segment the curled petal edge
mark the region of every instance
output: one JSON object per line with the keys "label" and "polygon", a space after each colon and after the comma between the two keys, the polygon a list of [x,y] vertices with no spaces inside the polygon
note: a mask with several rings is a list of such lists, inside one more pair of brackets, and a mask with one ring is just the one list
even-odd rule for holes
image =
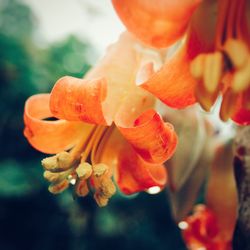
{"label": "curled petal edge", "polygon": [[25,125],[24,134],[27,139],[32,146],[38,150],[44,153],[53,154],[69,149],[76,144],[84,130],[87,133],[92,127],[91,125],[85,124],[81,122],[70,122],[63,120],[57,120],[53,121],[45,120],[42,119],[54,117],[50,111],[49,104],[50,94],[39,94],[30,97],[25,103],[24,114],[24,123]]}
{"label": "curled petal edge", "polygon": [[187,52],[185,48],[181,48],[173,57],[169,59],[161,69],[154,74],[146,81],[142,83],[137,83],[137,85],[148,91],[159,98],[162,102],[169,106],[173,108],[184,108],[193,104],[196,102],[195,91],[196,81],[191,74],[190,69],[190,60],[188,56]]}
{"label": "curled petal edge", "polygon": [[121,191],[125,194],[132,194],[137,192],[144,191],[151,187],[157,186],[163,188],[167,182],[167,173],[165,168],[163,164],[152,164],[145,161],[141,158],[130,144],[122,135],[119,130],[114,127],[112,128],[104,136],[101,143],[98,147],[96,153],[96,157],[100,163],[102,162],[110,166],[111,172],[114,173],[114,177]]}
{"label": "curled petal edge", "polygon": [[104,114],[102,104],[105,100],[107,95],[107,83],[105,78],[98,78],[90,80],[88,79],[81,79],[73,77],[68,76],[64,76],[57,81],[54,86],[51,92],[50,104],[50,108],[53,115],[58,118],[63,119],[70,121],[81,121],[94,124],[109,125],[113,122],[107,119]]}
{"label": "curled petal edge", "polygon": [[144,160],[149,163],[157,164],[161,164],[170,158],[174,154],[177,144],[177,136],[172,125],[163,121],[161,117],[156,111],[152,110],[148,110],[141,114],[135,121],[133,127],[125,127],[119,126],[118,120],[115,122],[118,128],[121,133],[132,146],[138,155]]}

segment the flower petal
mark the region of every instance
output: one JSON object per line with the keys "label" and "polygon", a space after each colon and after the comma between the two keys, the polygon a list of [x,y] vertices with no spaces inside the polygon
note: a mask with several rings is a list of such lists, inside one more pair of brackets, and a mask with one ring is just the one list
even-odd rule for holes
{"label": "flower petal", "polygon": [[[96,66],[87,73],[84,79],[79,79],[71,77],[64,77],[58,80],[53,89],[51,95],[50,107],[52,112],[56,117],[72,121],[83,121],[97,124],[110,125],[117,114],[122,112],[127,117],[133,120],[142,112],[154,105],[155,99],[152,95],[143,89],[139,88],[135,85],[138,70],[142,67],[141,63],[145,63],[145,56],[148,61],[152,58],[153,63],[161,57],[155,52],[148,52],[139,46],[134,39],[128,32],[122,34],[117,42],[109,47],[106,54],[99,62]],[[146,80],[152,72],[152,66],[138,76]]]}
{"label": "flower petal", "polygon": [[102,103],[105,99],[107,94],[107,88],[105,79],[101,78],[90,80],[75,78],[76,77],[65,76],[58,80],[54,86],[51,93],[50,104],[50,109],[54,116],[61,119],[65,119],[71,121],[84,121],[89,123],[100,124],[106,125],[106,120],[103,113],[102,107]]}
{"label": "flower petal", "polygon": [[153,69],[147,69],[143,73],[137,74],[142,65],[146,64],[145,60],[154,62],[160,59],[156,57],[156,52],[148,52],[139,46],[135,39],[127,31],[120,36],[119,40],[108,48],[107,53],[104,57],[85,77],[87,79],[91,79],[100,77],[104,77],[107,82],[107,97],[103,103],[103,111],[107,120],[112,121],[116,120],[116,116],[121,114],[126,118],[133,122],[140,114],[142,112],[154,106],[155,98],[148,92],[138,87],[135,83],[137,77],[140,79],[149,77],[151,74]]}
{"label": "flower petal", "polygon": [[119,122],[117,119],[115,122],[118,128],[122,134],[130,143],[133,147],[136,152],[147,162],[157,164],[161,164],[167,160],[172,156],[175,151],[177,144],[177,136],[175,133],[172,125],[168,123],[164,123],[160,115],[153,110],[148,110],[139,116],[135,121],[133,127],[124,127],[120,118]]}
{"label": "flower petal", "polygon": [[[201,116],[197,106],[193,106],[193,107],[182,110],[174,110],[167,108],[163,109],[162,115],[164,119],[168,119],[174,126],[177,134],[179,143],[175,153],[168,163],[169,177],[171,185],[171,189],[176,192],[180,190],[185,183],[190,179],[194,172],[196,167],[198,167],[199,162],[206,147],[206,143],[208,145],[212,138],[211,134],[208,135],[206,130],[205,121],[202,116]],[[207,159],[209,151],[207,147],[206,154]],[[204,168],[206,167],[204,164]]]}
{"label": "flower petal", "polygon": [[241,109],[237,112],[236,113],[232,118],[232,120],[239,124],[240,125],[250,125],[250,110],[248,109],[242,109],[244,108]]}
{"label": "flower petal", "polygon": [[151,164],[143,160],[136,152],[132,147],[125,139],[117,129],[113,129],[113,130],[106,134],[103,139],[97,150],[96,155],[98,155],[97,160],[108,165],[114,171],[116,181],[122,192],[126,194],[130,194],[141,191],[144,191],[151,187],[156,186],[163,187],[166,183],[167,179],[167,175],[166,170],[164,166],[160,164]]}
{"label": "flower petal", "polygon": [[220,232],[223,238],[228,240],[232,239],[232,235],[235,227],[237,210],[237,192],[235,180],[234,176],[233,161],[233,156],[232,143],[227,145],[219,147],[217,150],[216,154],[211,170],[210,176],[207,187],[207,193],[206,198],[207,202],[207,206],[213,210],[218,220],[218,224]]}
{"label": "flower petal", "polygon": [[201,1],[199,0],[184,0],[180,1],[166,0],[154,0],[156,1],[148,0],[112,0],[113,5],[122,21],[129,31],[142,41],[151,46],[161,48],[166,47],[173,43],[182,36],[186,29],[190,18],[194,11]]}
{"label": "flower petal", "polygon": [[195,249],[224,250],[228,250],[232,249],[231,244],[231,239],[227,239],[223,238],[218,228],[217,218],[211,209],[203,205],[196,205],[194,208],[194,213],[186,218],[182,223],[184,222],[184,226],[182,231],[183,237],[188,249]]}
{"label": "flower petal", "polygon": [[144,191],[151,187],[158,186],[161,188],[166,184],[167,179],[167,175],[166,170],[163,165],[159,164],[151,164],[143,160],[130,146],[124,149],[126,153],[121,153],[119,159],[116,181],[122,192],[126,194],[130,194],[141,191]]}
{"label": "flower petal", "polygon": [[24,119],[25,127],[24,134],[27,139],[32,146],[38,150],[45,153],[54,154],[59,152],[70,148],[76,144],[79,139],[83,137],[83,132],[87,136],[92,127],[91,125],[86,124],[78,122],[68,122],[64,120],[49,121],[42,119],[53,117],[52,113],[50,111],[49,106],[49,102],[50,94],[40,94],[30,97],[26,102],[24,112]]}
{"label": "flower petal", "polygon": [[194,92],[196,84],[196,81],[191,74],[190,69],[190,59],[187,53],[186,47],[182,47],[173,57],[169,59],[161,69],[157,72],[147,81],[139,85],[144,89],[148,91],[159,98],[163,102],[169,106],[175,108],[183,108],[192,104],[196,101]]}
{"label": "flower petal", "polygon": [[[214,14],[216,10],[216,2],[204,1],[203,2],[194,14],[190,23],[190,26],[187,37],[173,55],[169,57],[163,67],[157,72],[147,81],[138,85],[147,90],[151,93],[159,98],[164,103],[173,108],[184,108],[195,103],[196,102],[195,93],[195,89],[197,81],[192,75],[190,69],[190,62],[200,53],[213,51],[214,47]],[[213,20],[213,22],[201,22],[204,18],[207,20]]]}
{"label": "flower petal", "polygon": [[208,167],[211,163],[213,157],[214,139],[216,139],[212,136],[213,132],[211,127],[203,118],[198,111],[197,106],[181,110],[173,110],[169,108],[165,108],[162,112],[163,118],[167,118],[174,125],[176,133],[178,134],[178,146],[174,155],[166,164],[168,172],[169,193],[170,203],[174,219],[178,222],[188,215],[196,201],[200,189],[205,179],[207,173]]}

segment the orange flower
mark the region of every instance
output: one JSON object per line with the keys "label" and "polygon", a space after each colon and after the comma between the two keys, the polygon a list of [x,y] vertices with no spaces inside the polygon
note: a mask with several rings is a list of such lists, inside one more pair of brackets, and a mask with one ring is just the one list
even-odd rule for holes
{"label": "orange flower", "polygon": [[[58,80],[52,90],[51,94],[41,94],[30,97],[26,102],[24,115],[25,129],[24,133],[31,145],[42,152],[57,155],[43,159],[42,164],[45,169],[44,177],[51,182],[50,191],[56,193],[63,191],[70,183],[75,184],[77,194],[84,197],[92,187],[95,191],[95,199],[100,206],[106,205],[109,198],[115,193],[115,187],[112,181],[113,175],[122,192],[128,194],[144,190],[154,186],[164,187],[167,176],[163,163],[174,154],[177,142],[177,137],[171,125],[163,121],[159,114],[153,110],[155,99],[150,93],[136,86],[135,81],[145,79],[152,73],[150,68],[139,71],[141,64],[148,60],[142,48],[138,49],[134,38],[125,32],[116,44],[110,47],[102,60],[82,79],[66,76]],[[157,56],[153,53],[149,53],[150,60],[154,57],[157,62]],[[45,120],[51,117],[55,117],[60,120]]]}
{"label": "orange flower", "polygon": [[221,237],[220,232],[218,226],[217,219],[213,211],[204,205],[197,205],[194,209],[194,213],[190,216],[189,216],[184,220],[179,223],[180,230],[181,228],[183,237],[188,249],[193,250],[203,249],[210,250],[230,250],[232,249],[230,240],[226,240]]}
{"label": "orange flower", "polygon": [[140,86],[157,96],[166,104],[174,108],[183,108],[198,101],[205,111],[210,110],[219,95],[223,96],[219,115],[224,122],[230,118],[241,125],[250,125],[250,33],[249,14],[250,6],[246,0],[232,1],[224,0],[218,1],[202,0],[186,0],[178,1],[166,0],[146,1],[138,0],[112,0],[115,9],[128,30],[143,42],[151,46],[159,48],[167,47],[175,43],[178,39],[182,38],[181,43],[176,43],[179,47],[173,56],[169,57],[162,68]]}
{"label": "orange flower", "polygon": [[[198,249],[217,250],[232,250],[231,242],[233,237],[237,216],[237,205],[238,201],[236,185],[234,177],[233,158],[233,147],[232,143],[226,143],[225,145],[221,145],[216,150],[215,155],[209,170],[208,178],[206,183],[205,200],[206,205],[196,205],[194,208],[194,213],[186,218],[187,213],[182,212],[181,217],[177,218],[179,222],[178,226],[182,231],[183,237],[187,245],[188,249],[194,250]],[[190,192],[187,190],[187,186],[183,196],[182,197],[181,204],[184,208],[190,205]],[[195,185],[190,186],[191,190],[195,189]],[[200,180],[195,179],[192,181],[196,183]],[[204,168],[202,170],[206,172]],[[179,209],[183,211],[183,208]]]}

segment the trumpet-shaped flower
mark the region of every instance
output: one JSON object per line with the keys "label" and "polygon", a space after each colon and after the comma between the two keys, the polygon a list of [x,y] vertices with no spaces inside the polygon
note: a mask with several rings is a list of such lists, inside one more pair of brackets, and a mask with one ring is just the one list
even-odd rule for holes
{"label": "trumpet-shaped flower", "polygon": [[137,0],[133,1],[113,0],[113,4],[119,16],[128,29],[132,33],[143,42],[151,46],[159,48],[169,47],[180,39],[179,46],[175,53],[167,59],[163,67],[146,81],[140,84],[140,86],[157,96],[166,104],[174,108],[184,108],[198,101],[205,111],[209,111],[220,94],[222,98],[220,110],[220,118],[225,121],[231,118],[239,124],[250,125],[250,29],[249,14],[250,8],[249,1],[243,0],[238,1],[218,0],[185,0],[179,1],[165,0],[147,1]]}
{"label": "trumpet-shaped flower", "polygon": [[[177,142],[177,137],[171,124],[164,122],[159,114],[153,110],[155,99],[150,93],[136,86],[135,82],[147,79],[152,72],[150,67],[140,70],[141,66],[147,59],[143,49],[138,49],[134,38],[129,33],[123,33],[117,43],[108,48],[107,53],[97,65],[82,79],[66,76],[57,81],[50,94],[41,94],[30,97],[26,102],[24,115],[25,129],[24,133],[29,142],[37,149],[45,153],[56,154],[43,160],[42,164],[45,170],[44,177],[52,183],[48,189],[53,193],[58,193],[68,187],[70,183],[75,185],[75,191],[80,196],[86,196],[91,188],[95,191],[94,198],[100,206],[106,205],[109,198],[115,193],[115,186],[112,180],[113,176],[122,192],[129,194],[147,189],[153,186],[164,187],[167,177],[163,163],[173,155]],[[154,53],[150,53],[149,57],[159,58]],[[54,116],[57,120],[46,119]]]}

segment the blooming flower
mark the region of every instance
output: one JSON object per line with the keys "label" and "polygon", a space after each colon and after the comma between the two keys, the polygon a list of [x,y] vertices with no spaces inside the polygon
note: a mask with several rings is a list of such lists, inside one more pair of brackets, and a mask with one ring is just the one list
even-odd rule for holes
{"label": "blooming flower", "polygon": [[[48,189],[54,194],[63,191],[70,183],[75,184],[77,195],[86,196],[90,189],[95,190],[94,198],[100,206],[106,205],[109,198],[115,193],[115,187],[112,181],[113,175],[122,192],[128,194],[144,190],[154,186],[164,187],[167,176],[163,163],[173,155],[177,142],[177,137],[171,124],[164,122],[159,114],[153,110],[155,99],[150,93],[136,86],[135,82],[147,79],[152,72],[150,67],[140,70],[142,64],[147,61],[147,56],[142,48],[137,50],[135,39],[129,33],[123,33],[117,43],[108,48],[107,55],[82,79],[67,76],[58,80],[50,94],[41,94],[30,97],[26,102],[24,115],[25,129],[24,133],[31,145],[42,152],[56,155],[43,159],[42,164],[45,169],[44,177],[52,183]],[[150,61],[154,56],[158,60],[154,53],[149,53]],[[60,120],[47,120],[51,117],[55,117]]]}
{"label": "blooming flower", "polygon": [[189,0],[175,1],[169,0],[145,1],[137,0],[133,1],[127,0],[112,0],[115,9],[128,30],[143,42],[153,47],[160,48],[169,47],[180,39],[176,53],[167,59],[163,67],[146,81],[140,84],[141,87],[157,96],[166,104],[174,108],[183,108],[196,102],[200,103],[204,110],[209,111],[220,94],[222,98],[220,110],[220,118],[225,121],[231,118],[236,122],[243,125],[250,125],[250,49],[249,8],[249,2],[245,0],[234,1],[223,0],[219,1],[211,0]]}

